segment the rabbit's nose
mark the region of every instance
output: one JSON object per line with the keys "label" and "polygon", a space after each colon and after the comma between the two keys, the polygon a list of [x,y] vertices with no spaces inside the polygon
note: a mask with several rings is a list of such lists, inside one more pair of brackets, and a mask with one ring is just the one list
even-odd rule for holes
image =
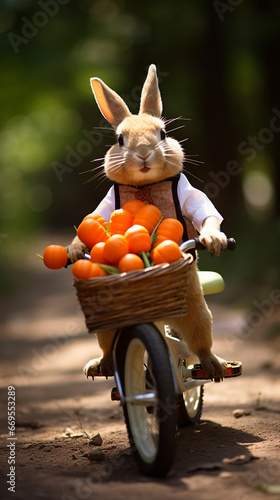
{"label": "rabbit's nose", "polygon": [[147,146],[141,146],[143,147],[139,147],[136,153],[136,156],[143,160],[146,160],[152,153],[149,148],[145,147]]}
{"label": "rabbit's nose", "polygon": [[137,153],[137,157],[138,157],[143,160],[149,159],[147,158],[152,154],[150,153]]}
{"label": "rabbit's nose", "polygon": [[135,151],[136,155],[139,158],[141,158],[141,160],[146,160],[147,157],[151,155],[151,148],[147,145],[149,144],[142,143],[138,144],[138,145]]}

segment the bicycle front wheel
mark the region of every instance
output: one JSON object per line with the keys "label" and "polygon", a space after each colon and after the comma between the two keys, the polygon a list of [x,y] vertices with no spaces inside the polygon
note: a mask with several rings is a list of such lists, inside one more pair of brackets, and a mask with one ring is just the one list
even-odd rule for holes
{"label": "bicycle front wheel", "polygon": [[153,324],[141,324],[130,327],[123,330],[117,346],[118,366],[122,367],[120,372],[126,403],[124,407],[124,414],[133,455],[142,473],[161,477],[166,475],[172,466],[175,452],[176,408],[175,390],[171,366],[166,345],[161,335]]}

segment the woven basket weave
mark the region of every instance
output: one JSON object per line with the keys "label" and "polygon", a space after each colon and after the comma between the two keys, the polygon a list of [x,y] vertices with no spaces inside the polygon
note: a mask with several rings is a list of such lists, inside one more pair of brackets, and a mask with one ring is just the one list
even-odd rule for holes
{"label": "woven basket weave", "polygon": [[135,271],[118,275],[112,275],[85,280],[75,279],[73,283],[76,289],[77,296],[84,314],[87,327],[90,333],[114,329],[142,322],[150,322],[165,318],[185,315],[187,311],[186,303],[187,287],[187,279],[189,264],[185,257],[171,264],[164,264],[147,268],[142,271]]}

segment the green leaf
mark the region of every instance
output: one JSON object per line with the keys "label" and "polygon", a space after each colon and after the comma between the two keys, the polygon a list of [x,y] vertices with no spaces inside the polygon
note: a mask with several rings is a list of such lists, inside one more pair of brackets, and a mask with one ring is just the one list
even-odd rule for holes
{"label": "green leaf", "polygon": [[97,262],[94,264],[96,264],[102,268],[103,269],[110,274],[120,274],[119,268],[118,270],[116,267],[104,264],[102,264]]}
{"label": "green leaf", "polygon": [[163,217],[161,217],[160,221],[158,223],[155,227],[152,233],[151,234],[151,247],[152,245],[156,240],[157,242],[157,230],[159,226],[163,219]]}

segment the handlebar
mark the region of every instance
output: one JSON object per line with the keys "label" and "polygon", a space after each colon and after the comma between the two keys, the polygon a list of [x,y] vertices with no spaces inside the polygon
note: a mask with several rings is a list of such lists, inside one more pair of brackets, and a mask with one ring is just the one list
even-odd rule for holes
{"label": "handlebar", "polygon": [[[206,248],[200,241],[198,237],[197,238],[191,239],[184,242],[180,245],[180,250],[184,252],[188,252],[188,251],[193,249],[196,250],[205,250]],[[227,246],[226,250],[230,250],[231,251],[235,250],[236,244],[236,242],[234,238],[228,238],[227,241]],[[90,260],[91,258],[89,254],[85,252],[84,257],[85,259]],[[72,264],[70,259],[69,258],[65,267],[66,268],[68,267],[67,266]]]}
{"label": "handlebar", "polygon": [[[180,247],[181,251],[186,252],[193,249],[198,250],[204,250],[207,248],[200,242],[199,238],[196,238],[189,240],[182,243]],[[226,250],[230,250],[231,251],[235,250],[236,244],[236,242],[234,238],[228,238],[227,241],[227,246]]]}

